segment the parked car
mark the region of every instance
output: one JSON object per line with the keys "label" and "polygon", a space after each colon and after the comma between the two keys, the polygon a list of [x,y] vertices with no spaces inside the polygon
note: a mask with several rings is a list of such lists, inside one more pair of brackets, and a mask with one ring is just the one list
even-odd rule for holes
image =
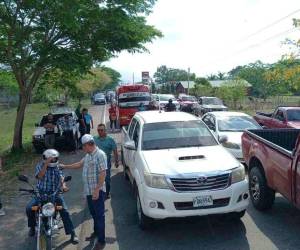
{"label": "parked car", "polygon": [[245,176],[245,168],[229,152],[222,147],[204,123],[193,115],[182,112],[170,112],[146,111],[136,113],[127,129],[123,127],[121,152],[124,169],[124,176],[131,181],[136,197],[136,206],[139,226],[143,229],[147,228],[154,219],[162,219],[172,217],[179,217],[196,216],[212,214],[229,214],[238,219],[243,216],[248,205],[248,182]]}
{"label": "parked car", "polygon": [[[43,127],[47,118],[47,115],[44,115],[39,122],[35,124],[35,129],[32,138],[32,142],[33,146],[37,153],[41,153],[45,150],[45,146],[44,139],[46,132],[45,128]],[[61,108],[57,109],[52,112],[55,124],[58,120],[58,119],[66,115],[67,114],[71,116],[75,121],[78,121],[78,118],[75,112],[68,108]],[[55,128],[55,148],[60,149],[62,149],[65,145],[65,139],[63,135],[63,131],[60,131],[59,127],[57,125]],[[78,144],[80,136],[79,127],[79,123],[77,122],[76,127],[73,131],[74,139],[74,144],[77,149],[78,145]]]}
{"label": "parked car", "polygon": [[94,99],[93,99],[94,101],[94,105],[100,104],[101,105],[105,105],[106,103],[106,98],[104,94],[102,93],[98,93],[94,95]]}
{"label": "parked car", "polygon": [[180,111],[191,113],[193,112],[193,105],[196,104],[197,104],[197,99],[193,96],[188,95],[184,94],[179,94],[178,99],[178,101],[180,105]]}
{"label": "parked car", "polygon": [[201,116],[208,112],[219,111],[228,111],[228,107],[223,104],[222,100],[216,97],[200,97],[198,100],[199,104],[199,108],[194,107],[194,114],[197,116]]}
{"label": "parked car", "polygon": [[250,130],[245,132],[242,137],[242,145],[244,158],[249,169],[249,190],[252,202],[255,208],[259,210],[271,209],[275,199],[275,193],[278,192],[298,208],[300,209],[300,184],[299,166],[300,156],[300,144],[299,129],[269,129],[267,130]]}
{"label": "parked car", "polygon": [[285,106],[287,107],[278,107],[273,113],[269,113],[257,112],[255,116],[254,114],[254,119],[262,126],[265,128],[300,128],[300,107],[291,107]]}
{"label": "parked car", "polygon": [[180,105],[178,101],[176,99],[174,95],[170,94],[157,94],[156,97],[156,102],[158,102],[161,108],[164,109],[164,108],[171,98],[173,102],[173,104],[175,104],[177,112],[180,108]]}
{"label": "parked car", "polygon": [[239,112],[226,112],[219,111],[215,112],[209,112],[205,114],[202,118],[203,121],[215,135],[218,138],[222,136],[226,136],[227,140],[221,144],[232,154],[232,155],[242,162],[244,161],[242,151],[241,142],[241,138],[244,131],[248,129],[261,129],[261,126],[250,116],[246,114]]}

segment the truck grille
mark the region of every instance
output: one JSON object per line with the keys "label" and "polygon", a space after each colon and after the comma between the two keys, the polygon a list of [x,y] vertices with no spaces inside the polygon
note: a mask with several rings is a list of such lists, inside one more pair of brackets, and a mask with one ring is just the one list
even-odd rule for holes
{"label": "truck grille", "polygon": [[175,205],[176,210],[189,210],[206,209],[215,208],[224,207],[228,205],[230,201],[230,198],[224,198],[220,199],[217,199],[213,200],[213,205],[209,206],[201,207],[195,207],[193,206],[193,202],[174,202],[174,207]]}
{"label": "truck grille", "polygon": [[171,181],[176,191],[185,192],[193,191],[214,190],[223,189],[227,188],[230,184],[230,175],[231,174],[228,173],[219,175],[211,176],[202,176],[191,178],[170,178]]}

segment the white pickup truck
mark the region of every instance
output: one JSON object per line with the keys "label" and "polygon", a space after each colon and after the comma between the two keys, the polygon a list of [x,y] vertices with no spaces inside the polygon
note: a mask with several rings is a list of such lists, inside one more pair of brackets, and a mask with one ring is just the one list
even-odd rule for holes
{"label": "white pickup truck", "polygon": [[[232,155],[223,148],[203,122],[194,116],[183,112],[170,112],[146,111],[136,113],[127,129],[123,128],[122,137],[122,158],[125,176],[132,183],[136,197],[136,204],[139,226],[144,229],[151,225],[153,219],[162,219],[170,217],[182,217],[229,213],[235,218],[241,218],[244,214],[249,203],[248,182],[245,176],[244,166],[239,163]],[[224,140],[221,136],[220,141]]]}

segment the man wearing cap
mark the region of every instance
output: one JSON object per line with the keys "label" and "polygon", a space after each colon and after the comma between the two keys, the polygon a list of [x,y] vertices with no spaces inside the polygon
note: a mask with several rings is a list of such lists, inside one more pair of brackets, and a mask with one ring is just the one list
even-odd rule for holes
{"label": "man wearing cap", "polygon": [[86,154],[84,158],[80,161],[76,163],[68,165],[61,165],[62,168],[67,169],[76,169],[83,168],[82,177],[83,175],[84,190],[84,194],[87,200],[89,209],[91,214],[94,221],[94,233],[86,240],[92,240],[97,236],[98,240],[92,250],[97,250],[104,249],[105,245],[105,210],[104,205],[106,188],[105,190],[105,181],[107,165],[107,161],[105,153],[96,146],[93,136],[87,134],[82,137],[82,143],[83,149]]}

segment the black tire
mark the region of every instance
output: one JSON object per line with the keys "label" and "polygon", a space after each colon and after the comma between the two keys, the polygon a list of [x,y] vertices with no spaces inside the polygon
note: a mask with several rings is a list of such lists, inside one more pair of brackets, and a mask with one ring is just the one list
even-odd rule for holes
{"label": "black tire", "polygon": [[231,218],[234,220],[239,220],[245,215],[246,211],[247,210],[243,210],[239,212],[234,212],[230,214]]}
{"label": "black tire", "polygon": [[137,191],[137,186],[136,189],[136,204],[137,214],[138,224],[140,228],[140,229],[145,230],[149,229],[151,226],[153,222],[153,219],[145,215],[143,212],[141,203],[138,190]]}
{"label": "black tire", "polygon": [[38,240],[40,241],[40,250],[52,250],[52,237],[49,237],[44,234],[42,234]]}
{"label": "black tire", "polygon": [[254,207],[258,210],[263,211],[269,209],[271,209],[273,205],[275,197],[275,191],[268,187],[266,179],[264,174],[261,169],[257,167],[253,167],[250,171],[249,176],[249,191],[251,200]]}

